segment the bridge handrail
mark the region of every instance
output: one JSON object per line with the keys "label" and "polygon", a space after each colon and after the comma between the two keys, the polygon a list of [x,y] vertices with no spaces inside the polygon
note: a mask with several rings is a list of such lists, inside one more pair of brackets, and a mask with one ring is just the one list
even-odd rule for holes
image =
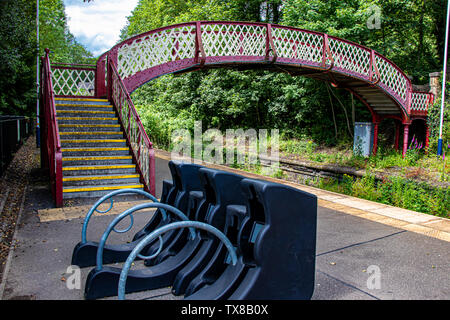
{"label": "bridge handrail", "polygon": [[129,93],[124,84],[117,69],[112,60],[108,60],[108,79],[109,99],[116,109],[124,129],[128,143],[132,150],[133,154],[138,170],[143,178],[146,191],[155,196],[155,156],[153,146],[143,126]]}
{"label": "bridge handrail", "polygon": [[[201,64],[199,57],[199,51],[203,50],[203,63],[209,63],[231,61],[237,56],[246,57],[251,62],[251,57],[269,58],[269,51],[274,59],[270,62],[290,63],[298,63],[344,73],[364,80],[383,89],[409,114],[411,104],[412,82],[401,69],[387,58],[371,49],[359,44],[323,33],[287,26],[272,24],[252,22],[218,21],[197,21],[177,24],[156,29],[131,37],[116,45],[101,57],[113,60],[128,90],[133,91],[137,85],[130,79],[140,72],[169,63],[180,64],[184,60],[192,60],[193,64]],[[296,47],[295,42],[302,44],[303,55],[302,59],[294,59]],[[153,50],[158,53],[158,57],[148,55],[148,53],[137,51],[141,44],[145,50]],[[200,42],[196,37],[200,30]],[[162,69],[155,77],[163,73]]]}
{"label": "bridge handrail", "polygon": [[96,69],[96,65],[60,63],[52,63],[51,66],[53,71],[52,76],[55,94],[56,96],[73,97],[94,97],[96,93],[95,92],[96,78],[97,74]]}
{"label": "bridge handrail", "polygon": [[428,109],[434,102],[434,94],[427,92],[414,91],[412,92],[411,101],[411,112],[412,114],[421,115],[426,115],[428,111]]}
{"label": "bridge handrail", "polygon": [[43,102],[43,114],[44,118],[43,125],[45,140],[44,139],[45,146],[44,151],[50,173],[50,179],[53,198],[57,207],[63,206],[62,205],[63,198],[62,197],[63,190],[62,177],[62,154],[58,123],[56,116],[55,96],[53,87],[52,76],[52,72],[49,55],[49,51],[47,48],[43,57],[42,80],[42,86],[41,91]]}

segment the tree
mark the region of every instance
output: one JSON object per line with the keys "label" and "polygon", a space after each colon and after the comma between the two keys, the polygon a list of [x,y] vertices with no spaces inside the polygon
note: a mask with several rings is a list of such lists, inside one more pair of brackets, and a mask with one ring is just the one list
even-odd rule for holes
{"label": "tree", "polygon": [[65,7],[62,0],[40,0],[40,15],[39,19],[40,27],[40,42],[39,44],[41,57],[44,53],[45,48],[49,48],[51,51],[51,58],[52,62],[77,63],[88,63],[94,61],[92,54],[85,48],[77,42],[75,38],[70,32],[67,25],[67,18],[65,12]]}
{"label": "tree", "polygon": [[[0,75],[0,114],[25,115],[32,116],[35,112],[36,90],[36,56],[37,52],[35,16],[36,12],[36,2],[27,0],[1,0],[0,5]],[[75,37],[68,31],[67,20],[64,10],[63,0],[40,0],[40,34],[39,45],[40,49],[39,56],[43,56],[45,47],[51,49],[51,56],[52,62],[83,63],[92,61],[92,54],[76,41]]]}
{"label": "tree", "polygon": [[5,0],[0,3],[0,110],[0,114],[21,115],[31,115],[30,108],[33,98],[35,98],[35,72],[33,72],[35,64],[36,45],[33,35],[34,27],[30,20],[34,12],[34,7],[31,2],[24,0]]}

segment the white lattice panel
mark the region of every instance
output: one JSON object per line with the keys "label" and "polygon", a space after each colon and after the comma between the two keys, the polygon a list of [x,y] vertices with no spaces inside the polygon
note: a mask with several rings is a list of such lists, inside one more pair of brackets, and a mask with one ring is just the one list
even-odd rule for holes
{"label": "white lattice panel", "polygon": [[248,25],[220,24],[207,24],[201,26],[202,32],[202,41],[206,56],[265,56],[266,46],[266,26]]}
{"label": "white lattice panel", "polygon": [[95,70],[73,69],[60,68],[54,67],[52,71],[52,76],[53,88],[55,95],[78,96],[92,96],[96,93],[94,92],[95,86]]}
{"label": "white lattice panel", "polygon": [[139,72],[168,62],[195,57],[195,26],[188,25],[180,27],[172,28],[149,34],[135,39],[130,43],[126,43],[118,49],[118,70],[122,79],[124,79]]}
{"label": "white lattice panel", "polygon": [[329,45],[334,61],[334,66],[341,68],[349,72],[354,74],[354,73],[369,77],[370,69],[370,51],[363,48],[347,42],[332,38],[329,38]]}
{"label": "white lattice panel", "polygon": [[411,110],[414,111],[427,111],[429,102],[429,94],[425,93],[412,92],[412,96],[411,105]]}
{"label": "white lattice panel", "polygon": [[392,64],[388,62],[384,59],[376,55],[375,57],[375,61],[380,74],[380,82],[385,85],[394,93],[404,102],[407,100],[408,90],[408,79],[396,68]]}
{"label": "white lattice panel", "polygon": [[288,29],[273,27],[272,32],[274,45],[276,49],[278,57],[288,58],[302,60],[318,64],[322,62],[323,56],[323,36],[298,30]]}

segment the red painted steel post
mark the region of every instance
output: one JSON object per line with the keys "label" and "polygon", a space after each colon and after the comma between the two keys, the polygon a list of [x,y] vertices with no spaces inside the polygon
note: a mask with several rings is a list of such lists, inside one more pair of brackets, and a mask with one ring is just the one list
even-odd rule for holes
{"label": "red painted steel post", "polygon": [[425,141],[425,153],[428,153],[429,143],[430,130],[429,126],[427,122],[427,119],[425,119],[426,134]]}
{"label": "red painted steel post", "polygon": [[377,154],[378,144],[378,134],[379,122],[377,121],[378,122],[374,122],[374,134],[373,151],[373,155],[375,155]]}
{"label": "red painted steel post", "polygon": [[63,205],[63,188],[62,181],[63,177],[62,168],[62,153],[59,151],[55,152],[55,158],[56,166],[55,171],[56,169],[55,176],[55,206],[58,207],[62,207]]}
{"label": "red painted steel post", "polygon": [[195,42],[196,46],[195,59],[195,63],[199,63],[201,68],[205,64],[206,58],[206,54],[203,45],[201,34],[201,22],[197,20],[196,25],[196,35]]}
{"label": "red painted steel post", "polygon": [[370,58],[369,75],[369,81],[372,82],[373,82],[373,73],[374,57],[374,50],[371,50],[370,54]]}
{"label": "red painted steel post", "polygon": [[149,193],[150,193],[155,196],[156,196],[155,175],[155,151],[152,145],[151,144],[149,151],[149,179],[148,183],[149,187]]}
{"label": "red painted steel post", "polygon": [[409,130],[409,125],[410,127],[411,122],[405,122],[407,123],[403,123],[404,127],[403,142],[403,147],[402,156],[405,157],[408,149]]}
{"label": "red painted steel post", "polygon": [[102,56],[101,56],[98,61],[96,67],[95,91],[95,97],[97,98],[106,97],[107,94],[105,84],[105,77],[106,77],[105,73],[106,63],[106,59]]}

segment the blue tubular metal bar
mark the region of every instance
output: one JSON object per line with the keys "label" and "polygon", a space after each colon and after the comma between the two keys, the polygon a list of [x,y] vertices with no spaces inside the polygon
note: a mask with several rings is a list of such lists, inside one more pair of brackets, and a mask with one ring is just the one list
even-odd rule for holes
{"label": "blue tubular metal bar", "polygon": [[[128,193],[133,193],[145,196],[155,203],[159,203],[159,201],[151,194],[141,190],[137,189],[124,189],[120,190],[116,190],[100,198],[91,208],[87,214],[84,220],[82,231],[82,238],[81,243],[87,243],[87,238],[86,236],[88,224],[91,217],[94,212],[97,212],[103,214],[108,212],[112,209],[113,205],[113,201],[112,197],[119,194]],[[98,206],[108,199],[110,199],[111,203],[110,207],[104,211],[99,211]],[[167,219],[167,215],[164,209],[162,208],[161,213],[163,217],[163,221]]]}
{"label": "blue tubular metal bar", "polygon": [[120,275],[118,287],[118,296],[119,300],[125,300],[125,292],[126,280],[130,269],[132,264],[136,257],[142,249],[156,238],[167,232],[171,230],[189,227],[190,228],[195,228],[204,230],[213,234],[219,238],[223,242],[227,249],[230,254],[232,265],[236,265],[237,261],[237,257],[236,252],[232,244],[229,240],[221,231],[214,227],[206,223],[195,221],[184,221],[180,222],[174,222],[159,228],[154,231],[145,237],[132,251],[124,264]]}
{"label": "blue tubular metal bar", "polygon": [[[178,209],[169,205],[160,203],[147,203],[143,204],[137,205],[125,211],[115,218],[108,226],[102,236],[98,246],[96,260],[96,269],[100,271],[103,267],[103,252],[106,241],[110,233],[115,230],[115,226],[124,218],[130,215],[136,211],[147,208],[161,208],[174,214],[184,221],[189,221],[186,215]],[[191,238],[195,240],[196,234],[195,229],[191,228]],[[130,226],[125,230],[127,231],[132,228],[133,220],[132,218]],[[120,230],[119,232],[124,232],[124,230]],[[161,247],[161,240],[160,245]]]}
{"label": "blue tubular metal bar", "polygon": [[140,254],[136,255],[143,260],[149,259],[153,259],[157,257],[162,250],[163,246],[163,241],[162,236],[159,236],[159,245],[160,243],[158,250],[153,254],[149,256],[144,256]]}

